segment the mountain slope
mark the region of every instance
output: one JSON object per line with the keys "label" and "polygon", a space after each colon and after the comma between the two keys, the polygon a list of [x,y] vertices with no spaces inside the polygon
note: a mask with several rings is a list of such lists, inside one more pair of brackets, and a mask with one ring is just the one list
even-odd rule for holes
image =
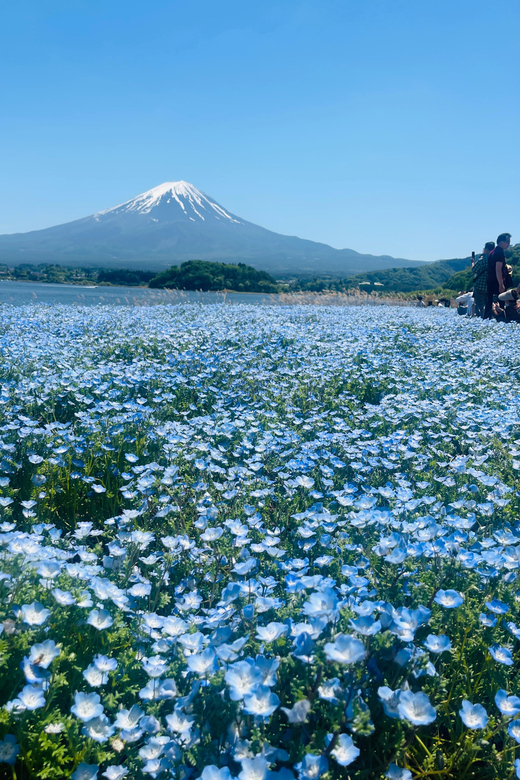
{"label": "mountain slope", "polygon": [[441,286],[456,273],[470,266],[471,257],[446,260],[441,260],[430,263],[424,263],[420,267],[412,268],[397,267],[359,274],[351,277],[348,281],[353,286],[368,282],[372,285],[376,284],[379,290],[401,292],[421,291]]}
{"label": "mountain slope", "polygon": [[273,232],[238,217],[187,182],[166,182],[120,205],[69,223],[27,233],[0,236],[0,262],[14,265],[22,263],[53,262],[71,266],[122,267],[159,270],[185,260],[196,259],[229,262],[243,261],[277,276],[292,275],[321,275],[344,276],[372,270],[399,266],[418,267],[424,263],[385,256],[364,255],[349,249],[337,250],[327,245]]}

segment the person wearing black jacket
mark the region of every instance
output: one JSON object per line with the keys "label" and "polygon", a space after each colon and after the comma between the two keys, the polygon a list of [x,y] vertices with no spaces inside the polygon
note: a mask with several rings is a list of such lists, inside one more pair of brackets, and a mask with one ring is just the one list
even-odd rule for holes
{"label": "person wearing black jacket", "polygon": [[511,234],[507,233],[498,235],[496,248],[489,254],[488,260],[487,293],[486,308],[484,318],[488,318],[492,316],[493,306],[493,298],[501,293],[505,292],[504,279],[506,270],[505,251],[509,248],[511,241]]}

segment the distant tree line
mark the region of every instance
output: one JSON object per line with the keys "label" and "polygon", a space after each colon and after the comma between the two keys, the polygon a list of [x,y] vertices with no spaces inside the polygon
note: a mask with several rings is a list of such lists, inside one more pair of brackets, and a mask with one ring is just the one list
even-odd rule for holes
{"label": "distant tree line", "polygon": [[[473,278],[469,258],[439,261],[415,268],[398,268],[381,270],[343,278],[327,276],[311,278],[294,278],[277,281],[267,273],[240,262],[235,264],[195,260],[188,261],[160,272],[128,269],[124,268],[109,269],[86,267],[70,267],[47,263],[37,264],[22,264],[12,267],[0,264],[0,279],[54,283],[93,285],[147,286],[157,288],[211,291],[226,290],[241,292],[273,293],[282,292],[347,292],[357,289],[373,294],[409,296],[434,294],[449,297],[450,291],[454,293],[472,288]],[[513,267],[513,281],[516,286],[520,281],[520,244],[511,247],[506,261]]]}

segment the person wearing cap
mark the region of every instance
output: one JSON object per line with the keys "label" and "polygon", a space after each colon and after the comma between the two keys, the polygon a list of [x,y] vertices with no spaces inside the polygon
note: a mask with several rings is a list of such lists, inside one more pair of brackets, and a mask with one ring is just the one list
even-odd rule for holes
{"label": "person wearing cap", "polygon": [[475,316],[483,318],[485,312],[487,296],[487,287],[488,259],[490,252],[494,250],[495,246],[495,242],[491,241],[486,243],[480,256],[473,266],[473,295],[475,306]]}
{"label": "person wearing cap", "polygon": [[486,306],[484,318],[492,317],[494,297],[497,299],[498,295],[505,292],[504,278],[506,270],[505,251],[509,248],[511,240],[511,234],[507,233],[503,233],[498,236],[497,241],[497,245],[494,250],[490,252],[488,258],[487,293]]}

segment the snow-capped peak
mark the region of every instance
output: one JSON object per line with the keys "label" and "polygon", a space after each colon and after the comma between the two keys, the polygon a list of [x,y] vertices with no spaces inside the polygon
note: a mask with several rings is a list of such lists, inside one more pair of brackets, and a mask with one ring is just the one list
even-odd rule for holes
{"label": "snow-capped peak", "polygon": [[174,182],[166,182],[122,204],[100,212],[94,215],[95,219],[108,214],[133,212],[145,215],[150,213],[156,206],[170,204],[181,208],[186,217],[194,221],[198,219],[204,220],[208,215],[218,219],[225,219],[235,223],[239,222],[214,201],[191,184],[182,180]]}

